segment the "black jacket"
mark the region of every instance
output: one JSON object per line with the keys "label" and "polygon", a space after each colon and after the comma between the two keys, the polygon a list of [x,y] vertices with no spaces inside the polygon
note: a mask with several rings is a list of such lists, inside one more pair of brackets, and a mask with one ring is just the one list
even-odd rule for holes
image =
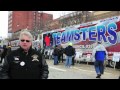
{"label": "black jacket", "polygon": [[20,48],[16,50],[11,52],[6,58],[4,63],[2,67],[0,67],[0,79],[47,79],[48,77],[49,72],[48,70],[48,66],[46,62],[42,57],[42,55],[38,52],[31,48],[30,49],[28,52],[29,53],[25,53],[22,48]]}
{"label": "black jacket", "polygon": [[4,59],[7,54],[7,50],[9,50],[5,47],[3,47],[3,51],[1,55],[2,59],[3,57]]}
{"label": "black jacket", "polygon": [[54,57],[55,56],[58,56],[59,54],[59,49],[57,48],[55,48],[53,52]]}
{"label": "black jacket", "polygon": [[65,48],[65,54],[68,56],[73,56],[75,53],[75,51],[73,47],[71,46],[69,46]]}

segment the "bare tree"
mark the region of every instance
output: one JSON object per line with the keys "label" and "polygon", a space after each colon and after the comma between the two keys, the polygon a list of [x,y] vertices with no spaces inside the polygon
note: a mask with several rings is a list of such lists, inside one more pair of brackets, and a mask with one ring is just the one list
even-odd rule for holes
{"label": "bare tree", "polygon": [[43,24],[44,26],[43,21],[43,11],[40,11],[40,30],[43,30],[44,27]]}

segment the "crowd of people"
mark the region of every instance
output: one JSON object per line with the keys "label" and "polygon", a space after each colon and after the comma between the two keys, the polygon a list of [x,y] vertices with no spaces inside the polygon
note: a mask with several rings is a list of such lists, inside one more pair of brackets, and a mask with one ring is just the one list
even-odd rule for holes
{"label": "crowd of people", "polygon": [[63,63],[64,62],[63,55],[64,53],[66,55],[65,66],[67,67],[71,67],[69,66],[74,65],[74,59],[76,52],[74,47],[73,49],[72,43],[68,43],[68,46],[65,48],[64,48],[60,45],[56,45],[53,51],[54,61],[54,65],[58,65],[61,61]]}
{"label": "crowd of people", "polygon": [[[100,77],[104,74],[105,64],[105,63],[108,58],[108,53],[106,49],[102,44],[102,42],[98,41],[96,46],[93,50],[92,54],[92,58],[94,62],[94,64],[95,70],[97,75],[96,78],[102,78]],[[58,65],[60,61],[61,60],[62,60],[63,63],[63,54],[67,55],[66,56],[65,65],[65,67],[69,67],[70,69],[71,65],[74,65],[75,60],[74,60],[76,53],[76,51],[74,47],[73,48],[71,41],[66,48],[61,48],[63,47],[61,45],[56,46],[58,45],[56,45],[53,52],[54,60],[54,65]],[[118,78],[120,79],[120,75]],[[59,58],[61,57],[61,59]]]}

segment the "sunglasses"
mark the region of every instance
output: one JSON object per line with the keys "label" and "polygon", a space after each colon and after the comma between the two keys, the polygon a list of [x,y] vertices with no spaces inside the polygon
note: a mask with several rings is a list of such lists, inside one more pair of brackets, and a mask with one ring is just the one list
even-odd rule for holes
{"label": "sunglasses", "polygon": [[30,40],[21,40],[21,42],[27,41],[25,42],[30,42]]}

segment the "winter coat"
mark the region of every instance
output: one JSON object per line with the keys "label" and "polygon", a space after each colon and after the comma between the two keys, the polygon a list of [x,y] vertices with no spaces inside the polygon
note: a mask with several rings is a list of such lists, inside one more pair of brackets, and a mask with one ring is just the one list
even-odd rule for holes
{"label": "winter coat", "polygon": [[31,48],[29,49],[28,53],[24,52],[25,51],[21,48],[20,48],[16,50],[11,52],[5,59],[5,60],[2,67],[0,67],[0,79],[47,79],[48,77],[49,72],[48,70],[48,66],[46,62],[43,58],[41,54],[37,51]]}
{"label": "winter coat", "polygon": [[73,47],[71,46],[69,46],[65,48],[65,54],[68,56],[73,56],[75,53],[75,51]]}
{"label": "winter coat", "polygon": [[102,44],[98,44],[93,50],[92,55],[94,62],[96,60],[103,61],[108,58],[108,54],[106,49]]}

